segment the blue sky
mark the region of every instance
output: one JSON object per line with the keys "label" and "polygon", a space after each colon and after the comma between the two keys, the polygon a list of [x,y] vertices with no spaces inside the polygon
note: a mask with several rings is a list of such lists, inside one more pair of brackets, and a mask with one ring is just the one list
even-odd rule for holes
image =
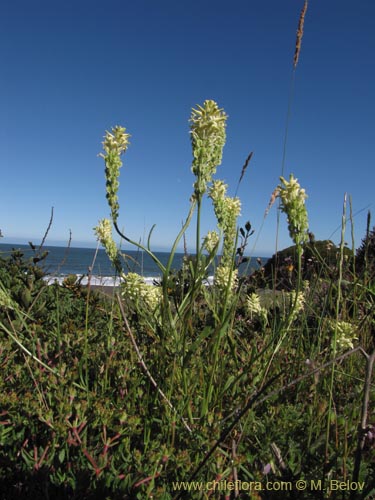
{"label": "blue sky", "polygon": [[[276,206],[262,224],[264,212],[280,175],[297,24],[304,0],[238,0],[231,2],[220,0],[161,1],[96,0],[2,0],[0,10],[0,53],[2,62],[0,84],[0,139],[2,171],[0,203],[2,242],[41,241],[53,206],[54,220],[47,242],[65,244],[72,229],[73,246],[96,245],[92,227],[109,212],[106,202],[103,161],[98,155],[105,130],[120,123],[132,136],[120,178],[120,226],[135,240],[145,237],[154,222],[153,249],[168,249],[186,216],[193,183],[188,119],[192,108],[206,99],[216,100],[229,116],[223,162],[216,174],[230,185],[229,194],[234,194],[243,163],[251,150],[255,152],[239,191],[243,206],[240,224],[250,220],[255,230],[250,246],[258,235],[255,255],[271,255],[275,249]],[[375,51],[374,0],[309,0],[300,60],[296,71],[285,162],[285,176],[293,172],[307,192],[310,227],[318,239],[339,240],[344,192],[352,196],[357,247],[365,231],[367,209],[374,211],[375,78],[374,55]],[[209,201],[204,205],[203,232],[216,226]],[[291,245],[283,215],[280,229],[279,248]],[[194,247],[194,230],[188,232],[188,246]],[[348,226],[347,241],[351,240]]]}

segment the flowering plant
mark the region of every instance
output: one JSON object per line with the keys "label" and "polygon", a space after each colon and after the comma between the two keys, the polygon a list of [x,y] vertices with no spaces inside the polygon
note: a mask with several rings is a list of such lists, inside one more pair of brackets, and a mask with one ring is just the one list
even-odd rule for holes
{"label": "flowering plant", "polygon": [[280,177],[281,183],[278,187],[281,201],[281,210],[287,215],[289,234],[296,245],[299,246],[308,241],[308,217],[305,202],[307,196],[305,190],[301,188],[296,178],[291,174],[288,182],[284,177]]}
{"label": "flowering plant", "polygon": [[113,221],[116,222],[118,217],[119,207],[117,192],[118,192],[119,184],[118,178],[120,169],[122,165],[121,156],[128,148],[130,135],[126,133],[126,129],[119,126],[117,126],[112,129],[112,133],[107,131],[103,143],[104,153],[98,154],[105,160],[106,189],[106,195],[111,211]]}
{"label": "flowering plant", "polygon": [[194,185],[194,196],[198,201],[206,191],[207,185],[212,179],[213,174],[215,174],[217,166],[221,164],[222,158],[222,153],[226,138],[226,124],[227,116],[222,109],[218,107],[217,103],[211,100],[206,100],[203,106],[197,106],[197,109],[193,109],[190,120],[191,124],[191,136],[193,155],[192,171],[196,178]]}

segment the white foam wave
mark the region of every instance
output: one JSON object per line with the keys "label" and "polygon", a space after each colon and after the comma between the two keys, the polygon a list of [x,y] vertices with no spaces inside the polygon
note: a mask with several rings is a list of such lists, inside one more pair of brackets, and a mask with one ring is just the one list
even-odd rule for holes
{"label": "white foam wave", "polygon": [[[81,275],[77,274],[76,276],[79,281],[81,285],[86,285],[90,282],[91,285],[96,286],[100,286],[111,287],[118,286],[125,280],[121,277],[107,276],[102,276],[92,275],[90,278],[86,275]],[[46,276],[44,279],[48,285],[58,283],[60,286],[68,276]],[[160,282],[160,278],[156,277],[144,277],[144,282],[152,286],[156,280]]]}
{"label": "white foam wave", "polygon": [[[83,275],[77,274],[76,276],[82,285],[88,285],[89,281],[91,285],[96,286],[102,286],[111,287],[118,286],[125,280],[121,277],[107,276],[101,276],[93,275],[89,278],[87,275]],[[48,285],[58,283],[60,286],[67,277],[68,276],[46,276],[44,279]],[[143,277],[145,283],[149,285],[153,285],[156,283],[154,282],[161,283],[161,277]],[[204,284],[208,286],[213,284],[214,276],[209,276],[204,280]]]}

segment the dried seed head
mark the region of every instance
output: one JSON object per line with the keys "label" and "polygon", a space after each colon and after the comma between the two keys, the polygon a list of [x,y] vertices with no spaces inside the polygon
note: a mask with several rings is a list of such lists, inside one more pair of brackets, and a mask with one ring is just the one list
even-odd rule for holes
{"label": "dried seed head", "polygon": [[280,191],[279,187],[276,187],[272,194],[268,205],[265,211],[265,213],[264,217],[266,217],[268,214],[278,196]]}
{"label": "dried seed head", "polygon": [[300,15],[298,27],[297,32],[296,44],[295,49],[293,64],[294,65],[294,69],[296,69],[298,62],[301,49],[302,40],[305,16],[307,9],[308,4],[308,0],[305,0],[305,3]]}

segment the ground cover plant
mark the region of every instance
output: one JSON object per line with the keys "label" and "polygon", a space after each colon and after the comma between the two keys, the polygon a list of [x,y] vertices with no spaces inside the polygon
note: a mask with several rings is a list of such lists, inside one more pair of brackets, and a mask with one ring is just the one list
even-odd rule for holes
{"label": "ground cover plant", "polygon": [[[305,200],[307,195],[293,174],[281,178],[271,200],[287,218],[289,233],[294,246],[251,277],[243,277],[238,269],[252,231],[250,222],[238,230],[241,199],[227,195],[227,185],[215,175],[220,164],[226,136],[226,113],[211,99],[192,110],[190,121],[194,179],[189,211],[171,249],[169,261],[164,266],[152,251],[152,230],[145,246],[119,230],[120,207],[118,198],[119,174],[130,136],[122,126],[115,127],[104,136],[103,152],[110,219],[101,219],[94,231],[124,283],[111,297],[70,277],[61,285],[46,285],[40,263],[47,257],[41,248],[34,248],[35,256],[28,260],[18,251],[9,258],[0,257],[0,417],[0,486],[2,498],[142,499],[205,498],[368,498],[375,494],[375,441],[373,365],[375,360],[374,281],[374,231],[369,228],[358,252],[345,248],[346,200],[343,209],[341,241],[335,246],[329,242],[315,242],[309,227]],[[160,286],[147,285],[136,272],[123,273],[127,257],[120,252],[113,238],[113,229],[127,242],[152,256],[162,275]],[[195,255],[186,256],[181,270],[172,270],[173,256],[188,227],[195,224]],[[202,198],[210,197],[218,228],[201,235]],[[300,22],[294,66],[298,61],[303,26]],[[206,278],[213,265],[213,283]],[[349,485],[346,489],[333,487],[337,484]]]}

